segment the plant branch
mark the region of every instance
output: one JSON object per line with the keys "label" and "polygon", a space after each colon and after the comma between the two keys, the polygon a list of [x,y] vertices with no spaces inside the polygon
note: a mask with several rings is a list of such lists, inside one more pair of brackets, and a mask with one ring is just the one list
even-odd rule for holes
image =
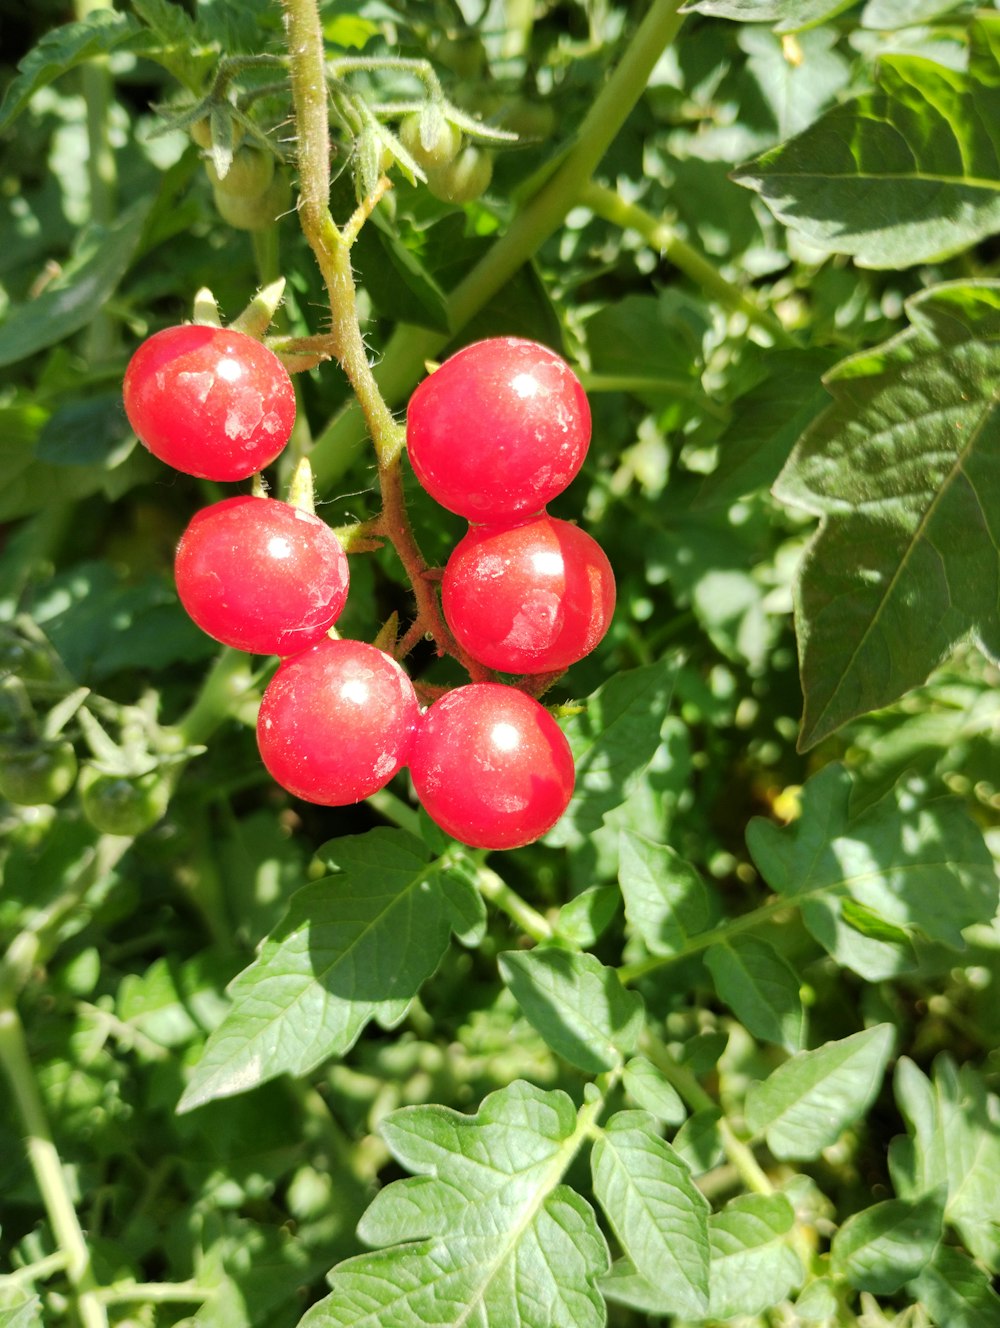
{"label": "plant branch", "polygon": [[[641,96],[654,66],[681,26],[680,0],[655,0],[620,61],[595,100],[580,127],[574,143],[559,167],[524,205],[507,230],[451,293],[447,307],[450,335],[401,324],[390,338],[375,376],[385,400],[395,405],[409,395],[425,364],[489,301],[556,230],[577,201],[598,163]],[[348,469],[364,437],[356,410],[350,403],[334,416],[317,439],[312,459],[320,491],[325,491]]]}
{"label": "plant branch", "polygon": [[15,1008],[9,1005],[0,1010],[0,1061],[8,1077],[24,1128],[29,1159],[57,1244],[65,1256],[66,1275],[76,1295],[78,1313],[83,1328],[108,1328],[107,1314],[96,1295],[97,1284],[92,1271],[89,1252],[68,1187],[61,1160],[56,1149],[28,1053],[22,1024]]}
{"label": "plant branch", "polygon": [[528,936],[538,943],[550,940],[553,935],[553,930],[547,919],[524,900],[493,870],[480,863],[475,867],[475,883],[481,894],[503,912]]}

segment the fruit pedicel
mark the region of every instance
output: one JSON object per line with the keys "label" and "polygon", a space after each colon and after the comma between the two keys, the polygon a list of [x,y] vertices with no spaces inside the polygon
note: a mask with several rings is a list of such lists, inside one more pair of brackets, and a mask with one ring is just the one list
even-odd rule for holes
{"label": "fruit pedicel", "polygon": [[[378,646],[337,637],[333,629],[349,594],[348,561],[334,531],[308,510],[254,493],[222,500],[196,513],[180,540],[174,567],[179,597],[190,616],[210,637],[250,653],[281,656],[282,663],[263,694],[256,731],[261,758],[272,777],[293,796],[325,806],[349,805],[372,795],[408,766],[416,794],[430,817],[451,836],[475,848],[504,849],[531,843],[552,828],[567,807],[575,782],[570,744],[548,711],[526,691],[502,681],[478,681],[449,690],[424,711],[404,666]],[[506,337],[484,340],[456,352],[416,388],[407,411],[407,450],[415,475],[432,499],[471,522],[444,569],[441,606],[449,628],[466,657],[497,673],[534,676],[560,673],[594,649],[608,629],[615,605],[615,582],[608,559],[595,541],[576,525],[550,516],[545,505],[567,487],[582,467],[590,441],[590,406],[577,376],[557,353],[528,339]],[[218,481],[246,480],[276,459],[291,434],[295,416],[294,391],[281,359],[254,337],[231,329],[194,324],[164,329],[139,346],[124,376],[124,408],[140,441],[156,456],[186,474]]]}

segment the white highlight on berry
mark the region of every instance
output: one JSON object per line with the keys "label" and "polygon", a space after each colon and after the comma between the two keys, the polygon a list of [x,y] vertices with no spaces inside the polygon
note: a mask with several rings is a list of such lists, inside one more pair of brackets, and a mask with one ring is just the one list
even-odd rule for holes
{"label": "white highlight on berry", "polygon": [[216,362],[215,375],[227,382],[237,382],[243,375],[243,368],[239,361],[233,358],[225,357]]}
{"label": "white highlight on berry", "polygon": [[267,547],[268,555],[274,559],[284,559],[291,556],[292,550],[290,543],[284,538],[280,536],[273,536],[268,539]]}
{"label": "white highlight on berry", "polygon": [[515,394],[522,399],[528,399],[540,394],[542,388],[534,374],[523,372],[514,376],[510,381],[510,385]]}
{"label": "white highlight on berry", "polygon": [[499,722],[493,726],[490,734],[492,746],[501,751],[507,752],[515,750],[519,746],[520,738],[519,732],[516,726],[506,722]]}

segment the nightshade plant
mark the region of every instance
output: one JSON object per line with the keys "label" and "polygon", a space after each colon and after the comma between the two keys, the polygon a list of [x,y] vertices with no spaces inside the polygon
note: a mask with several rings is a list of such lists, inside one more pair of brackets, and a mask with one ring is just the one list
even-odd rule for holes
{"label": "nightshade plant", "polygon": [[[1000,13],[949,0],[655,0],[650,5],[393,0],[79,0],[73,21],[39,3],[5,29],[2,147],[0,546],[0,1066],[0,1326],[640,1328],[641,1324],[983,1328],[1000,1324],[1000,1102],[998,1098],[1000,738]],[[584,383],[594,424],[558,488],[507,509],[502,469],[486,511],[431,501],[406,457],[406,407],[445,393],[455,352],[499,338],[548,346]],[[313,645],[280,659],[220,646],[185,614],[173,582],[175,551],[197,510],[284,513],[286,499],[333,531],[351,566],[332,553]],[[190,320],[183,342],[239,337],[278,356],[283,446],[259,457],[267,478],[168,470],[131,433],[120,390],[133,353]],[[483,603],[452,633],[444,571],[455,547],[486,547],[500,528],[573,522],[608,553],[618,602],[603,640],[574,618],[588,654],[539,646],[538,671],[498,677],[471,639],[494,629]],[[492,846],[483,707],[500,696],[506,734],[533,733],[528,825],[504,821],[505,852],[453,841],[428,814]],[[377,670],[415,744],[374,777],[362,731],[386,710],[345,719],[316,697],[316,676],[359,666]],[[280,584],[259,543],[245,560],[267,632],[236,643],[285,655]],[[213,634],[230,641],[229,611],[181,560],[181,593]],[[266,759],[330,801],[301,801],[276,787],[257,757],[258,724]],[[437,760],[459,729],[467,766],[441,784]],[[612,592],[598,570],[594,620],[605,626]]]}

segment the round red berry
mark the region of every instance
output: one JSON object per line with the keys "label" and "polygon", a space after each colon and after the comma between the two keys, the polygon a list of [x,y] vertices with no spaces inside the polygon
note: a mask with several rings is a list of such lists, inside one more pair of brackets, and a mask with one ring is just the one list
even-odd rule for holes
{"label": "round red berry", "polygon": [[306,801],[331,806],[355,803],[382,788],[406,762],[420,710],[411,682],[402,667],[377,647],[359,641],[326,639],[282,663],[263,695],[257,723],[257,739],[262,759],[271,776],[289,792]]}
{"label": "round red berry", "polygon": [[408,760],[415,790],[428,815],[447,833],[470,846],[489,849],[509,849],[531,843],[550,829],[567,807],[574,785],[574,764],[568,742],[551,716],[538,702],[514,688],[494,683],[478,683],[456,688],[434,703],[421,719]]}
{"label": "round red berry", "polygon": [[443,576],[442,591],[444,615],[459,644],[474,659],[491,668],[519,675],[563,670],[592,651],[607,631],[615,606],[615,582],[610,563],[597,542],[577,526],[544,514],[507,528],[472,527],[452,553]]}
{"label": "round red berry", "polygon": [[548,348],[528,340],[508,337],[477,342],[456,353],[419,385],[410,400],[407,417],[407,444],[411,464],[421,484],[438,503],[472,521],[497,523],[507,518],[534,513],[567,487],[581,467],[589,444],[592,418],[581,383],[563,359]]}
{"label": "round red berry", "polygon": [[150,452],[177,470],[206,479],[224,482],[245,479],[271,463],[286,445],[296,416],[294,391],[287,371],[272,351],[248,335],[228,329],[193,324],[167,328],[151,336],[135,351],[126,371],[123,388],[125,410],[134,431]]}
{"label": "round red berry", "polygon": [[180,540],[175,561],[175,577],[179,598],[190,616],[208,635],[228,645],[256,654],[293,655],[323,638],[344,607],[349,587],[348,559],[332,530],[319,518],[286,503],[264,497],[242,496],[225,500],[197,512]]}

